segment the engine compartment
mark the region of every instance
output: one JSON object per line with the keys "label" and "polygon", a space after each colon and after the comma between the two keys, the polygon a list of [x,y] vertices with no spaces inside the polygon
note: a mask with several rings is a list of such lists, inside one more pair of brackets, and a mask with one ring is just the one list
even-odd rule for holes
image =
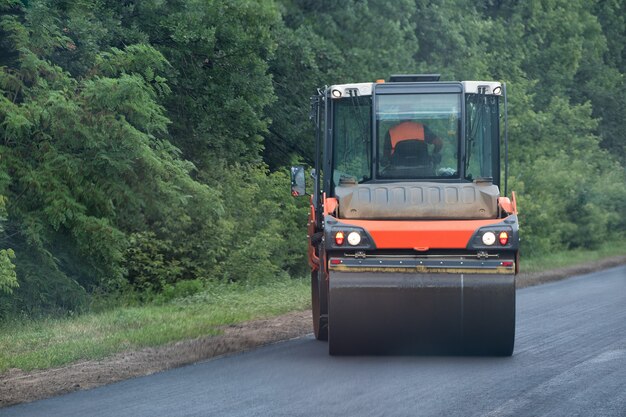
{"label": "engine compartment", "polygon": [[390,183],[355,184],[341,184],[335,188],[335,194],[338,201],[338,217],[348,219],[434,219],[490,219],[498,217],[498,204],[499,190],[496,185],[486,182],[462,183],[414,182],[392,182]]}

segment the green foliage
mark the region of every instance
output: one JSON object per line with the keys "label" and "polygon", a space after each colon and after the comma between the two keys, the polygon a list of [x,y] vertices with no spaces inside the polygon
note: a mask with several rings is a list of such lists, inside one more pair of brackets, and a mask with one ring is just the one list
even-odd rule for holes
{"label": "green foliage", "polygon": [[[18,287],[17,277],[15,271],[15,266],[13,262],[15,255],[13,249],[9,248],[0,249],[0,293],[6,293],[11,294],[14,288]],[[0,195],[0,235],[4,232],[3,225],[6,219],[6,198],[1,194]],[[0,171],[0,193],[5,191],[5,190],[9,177],[6,173]]]}
{"label": "green foliage", "polygon": [[190,297],[203,291],[205,286],[203,281],[198,279],[193,280],[188,280],[182,281],[172,284],[165,285],[161,293],[160,292],[156,298],[156,302],[163,303],[178,299],[183,299],[187,297]]}
{"label": "green foliage", "polygon": [[[129,282],[145,288],[146,278],[132,268],[126,269],[124,262],[132,264],[141,249],[145,250],[144,258],[156,256],[153,250],[138,245],[132,238],[146,234],[155,238],[152,243],[167,256],[168,266],[176,265],[176,276],[159,277],[167,282],[209,274],[223,248],[219,248],[221,202],[218,192],[190,178],[195,166],[179,158],[181,152],[167,141],[168,117],[158,100],[170,93],[162,73],[168,64],[160,53],[147,45],[137,45],[102,53],[94,58],[95,66],[83,78],[75,78],[58,66],[36,55],[27,39],[16,35],[13,47],[20,53],[15,67],[0,69],[0,130],[3,171],[12,173],[7,189],[9,200],[16,203],[8,207],[7,241],[16,251],[17,272],[21,285],[16,296],[2,303],[29,311],[40,307],[48,309],[78,307],[81,303],[68,303],[56,289],[64,286],[70,300],[80,300],[85,290],[122,287]],[[10,33],[20,33],[20,22],[9,17],[3,20],[3,28]],[[42,281],[53,284],[47,293]],[[32,294],[41,288],[42,298]]]}
{"label": "green foliage", "polygon": [[0,252],[0,291],[5,292],[10,294],[14,288],[18,286],[16,273],[15,272],[15,266],[12,261],[15,257],[15,252],[11,249],[2,249]]}
{"label": "green foliage", "polygon": [[265,108],[274,98],[267,62],[274,50],[276,42],[272,33],[272,27],[279,24],[279,16],[272,2],[249,0],[234,2],[226,0],[195,0],[191,1],[148,1],[135,4],[133,18],[121,22],[126,27],[137,27],[146,34],[148,41],[166,57],[170,64],[168,75],[172,92],[165,104],[173,124],[170,130],[185,158],[193,162],[201,170],[208,170],[222,159],[230,163],[259,161],[259,152],[262,148],[262,133],[266,131],[269,121],[264,115]]}
{"label": "green foliage", "polygon": [[172,241],[164,241],[157,238],[155,232],[136,232],[129,236],[129,245],[124,257],[124,265],[129,277],[131,283],[136,289],[144,291],[157,291],[165,287],[168,283],[172,283],[180,279],[183,271],[182,267],[177,259],[166,259],[165,257],[172,245]]}
{"label": "green foliage", "polygon": [[303,261],[303,257],[306,252],[307,243],[304,233],[307,205],[305,201],[293,199],[285,189],[285,184],[289,184],[289,173],[285,170],[269,173],[264,167],[246,166],[237,166],[232,169],[224,169],[221,173],[221,183],[231,231],[231,239],[226,246],[231,248],[222,271],[225,277],[231,281],[242,281],[267,282],[290,275],[294,277],[304,276],[306,272],[306,265]]}
{"label": "green foliage", "polygon": [[[30,252],[29,246],[16,245],[15,271],[19,282],[19,287],[9,296],[0,296],[0,317],[21,315],[35,317],[43,316],[47,314],[62,314],[85,311],[88,304],[88,292],[73,277],[72,271],[82,271],[79,255],[73,254],[62,261],[57,258],[57,262],[47,253]],[[66,272],[61,269],[67,265],[68,260],[72,262]]]}
{"label": "green foliage", "polygon": [[416,34],[419,44],[419,49],[415,55],[415,59],[421,73],[440,73],[444,79],[481,79],[489,76],[492,70],[489,66],[489,61],[485,59],[485,50],[484,45],[494,34],[494,23],[482,17],[477,9],[473,7],[474,2],[466,0],[448,0],[440,2],[438,6],[434,5],[428,0],[417,0],[416,5]]}

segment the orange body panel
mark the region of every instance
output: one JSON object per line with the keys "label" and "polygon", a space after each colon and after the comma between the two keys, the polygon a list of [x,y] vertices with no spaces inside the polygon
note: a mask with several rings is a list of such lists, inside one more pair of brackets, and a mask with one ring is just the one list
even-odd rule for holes
{"label": "orange body panel", "polygon": [[[315,224],[316,220],[315,215],[315,211],[312,200],[313,197],[311,197],[311,201],[309,213],[308,217],[307,230],[309,240],[315,232]],[[309,265],[313,271],[318,270],[320,261],[318,257],[315,253],[315,249],[310,243],[308,246],[308,257]]]}
{"label": "orange body panel", "polygon": [[466,248],[470,239],[476,230],[485,226],[501,223],[503,218],[483,220],[447,220],[443,221],[433,220],[367,220],[337,219],[343,224],[356,226],[365,229],[372,237],[377,249],[413,249],[419,251],[425,251],[431,249],[462,249]]}
{"label": "orange body panel", "polygon": [[515,192],[512,192],[512,200],[511,200],[507,197],[499,197],[498,200],[498,204],[506,213],[511,214],[518,214],[517,209]]}
{"label": "orange body panel", "polygon": [[327,198],[324,192],[324,214],[326,215],[334,213],[338,206],[338,200],[335,198]]}
{"label": "orange body panel", "polygon": [[510,214],[513,213],[513,205],[509,198],[507,197],[499,197],[498,200],[498,204],[502,209],[505,212]]}

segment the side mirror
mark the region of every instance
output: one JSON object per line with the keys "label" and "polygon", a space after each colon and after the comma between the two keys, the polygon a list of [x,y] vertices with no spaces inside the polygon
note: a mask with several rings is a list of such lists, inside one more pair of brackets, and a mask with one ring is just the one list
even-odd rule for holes
{"label": "side mirror", "polygon": [[293,166],[290,171],[291,175],[291,194],[295,197],[302,196],[306,195],[305,170],[304,166]]}

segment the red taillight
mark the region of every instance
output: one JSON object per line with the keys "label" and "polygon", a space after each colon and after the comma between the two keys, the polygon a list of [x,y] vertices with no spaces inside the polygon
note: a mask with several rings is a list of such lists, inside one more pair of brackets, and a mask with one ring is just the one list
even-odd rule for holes
{"label": "red taillight", "polygon": [[500,244],[504,246],[505,245],[508,243],[508,239],[509,239],[508,233],[503,231],[499,235],[499,240]]}
{"label": "red taillight", "polygon": [[339,259],[331,259],[330,262],[332,265],[337,265],[341,263],[341,260]]}
{"label": "red taillight", "polygon": [[336,245],[340,246],[343,245],[345,236],[344,237],[344,233],[340,231],[335,234],[335,241]]}
{"label": "red taillight", "polygon": [[513,262],[511,261],[505,261],[501,262],[501,265],[505,267],[511,267],[513,266]]}

